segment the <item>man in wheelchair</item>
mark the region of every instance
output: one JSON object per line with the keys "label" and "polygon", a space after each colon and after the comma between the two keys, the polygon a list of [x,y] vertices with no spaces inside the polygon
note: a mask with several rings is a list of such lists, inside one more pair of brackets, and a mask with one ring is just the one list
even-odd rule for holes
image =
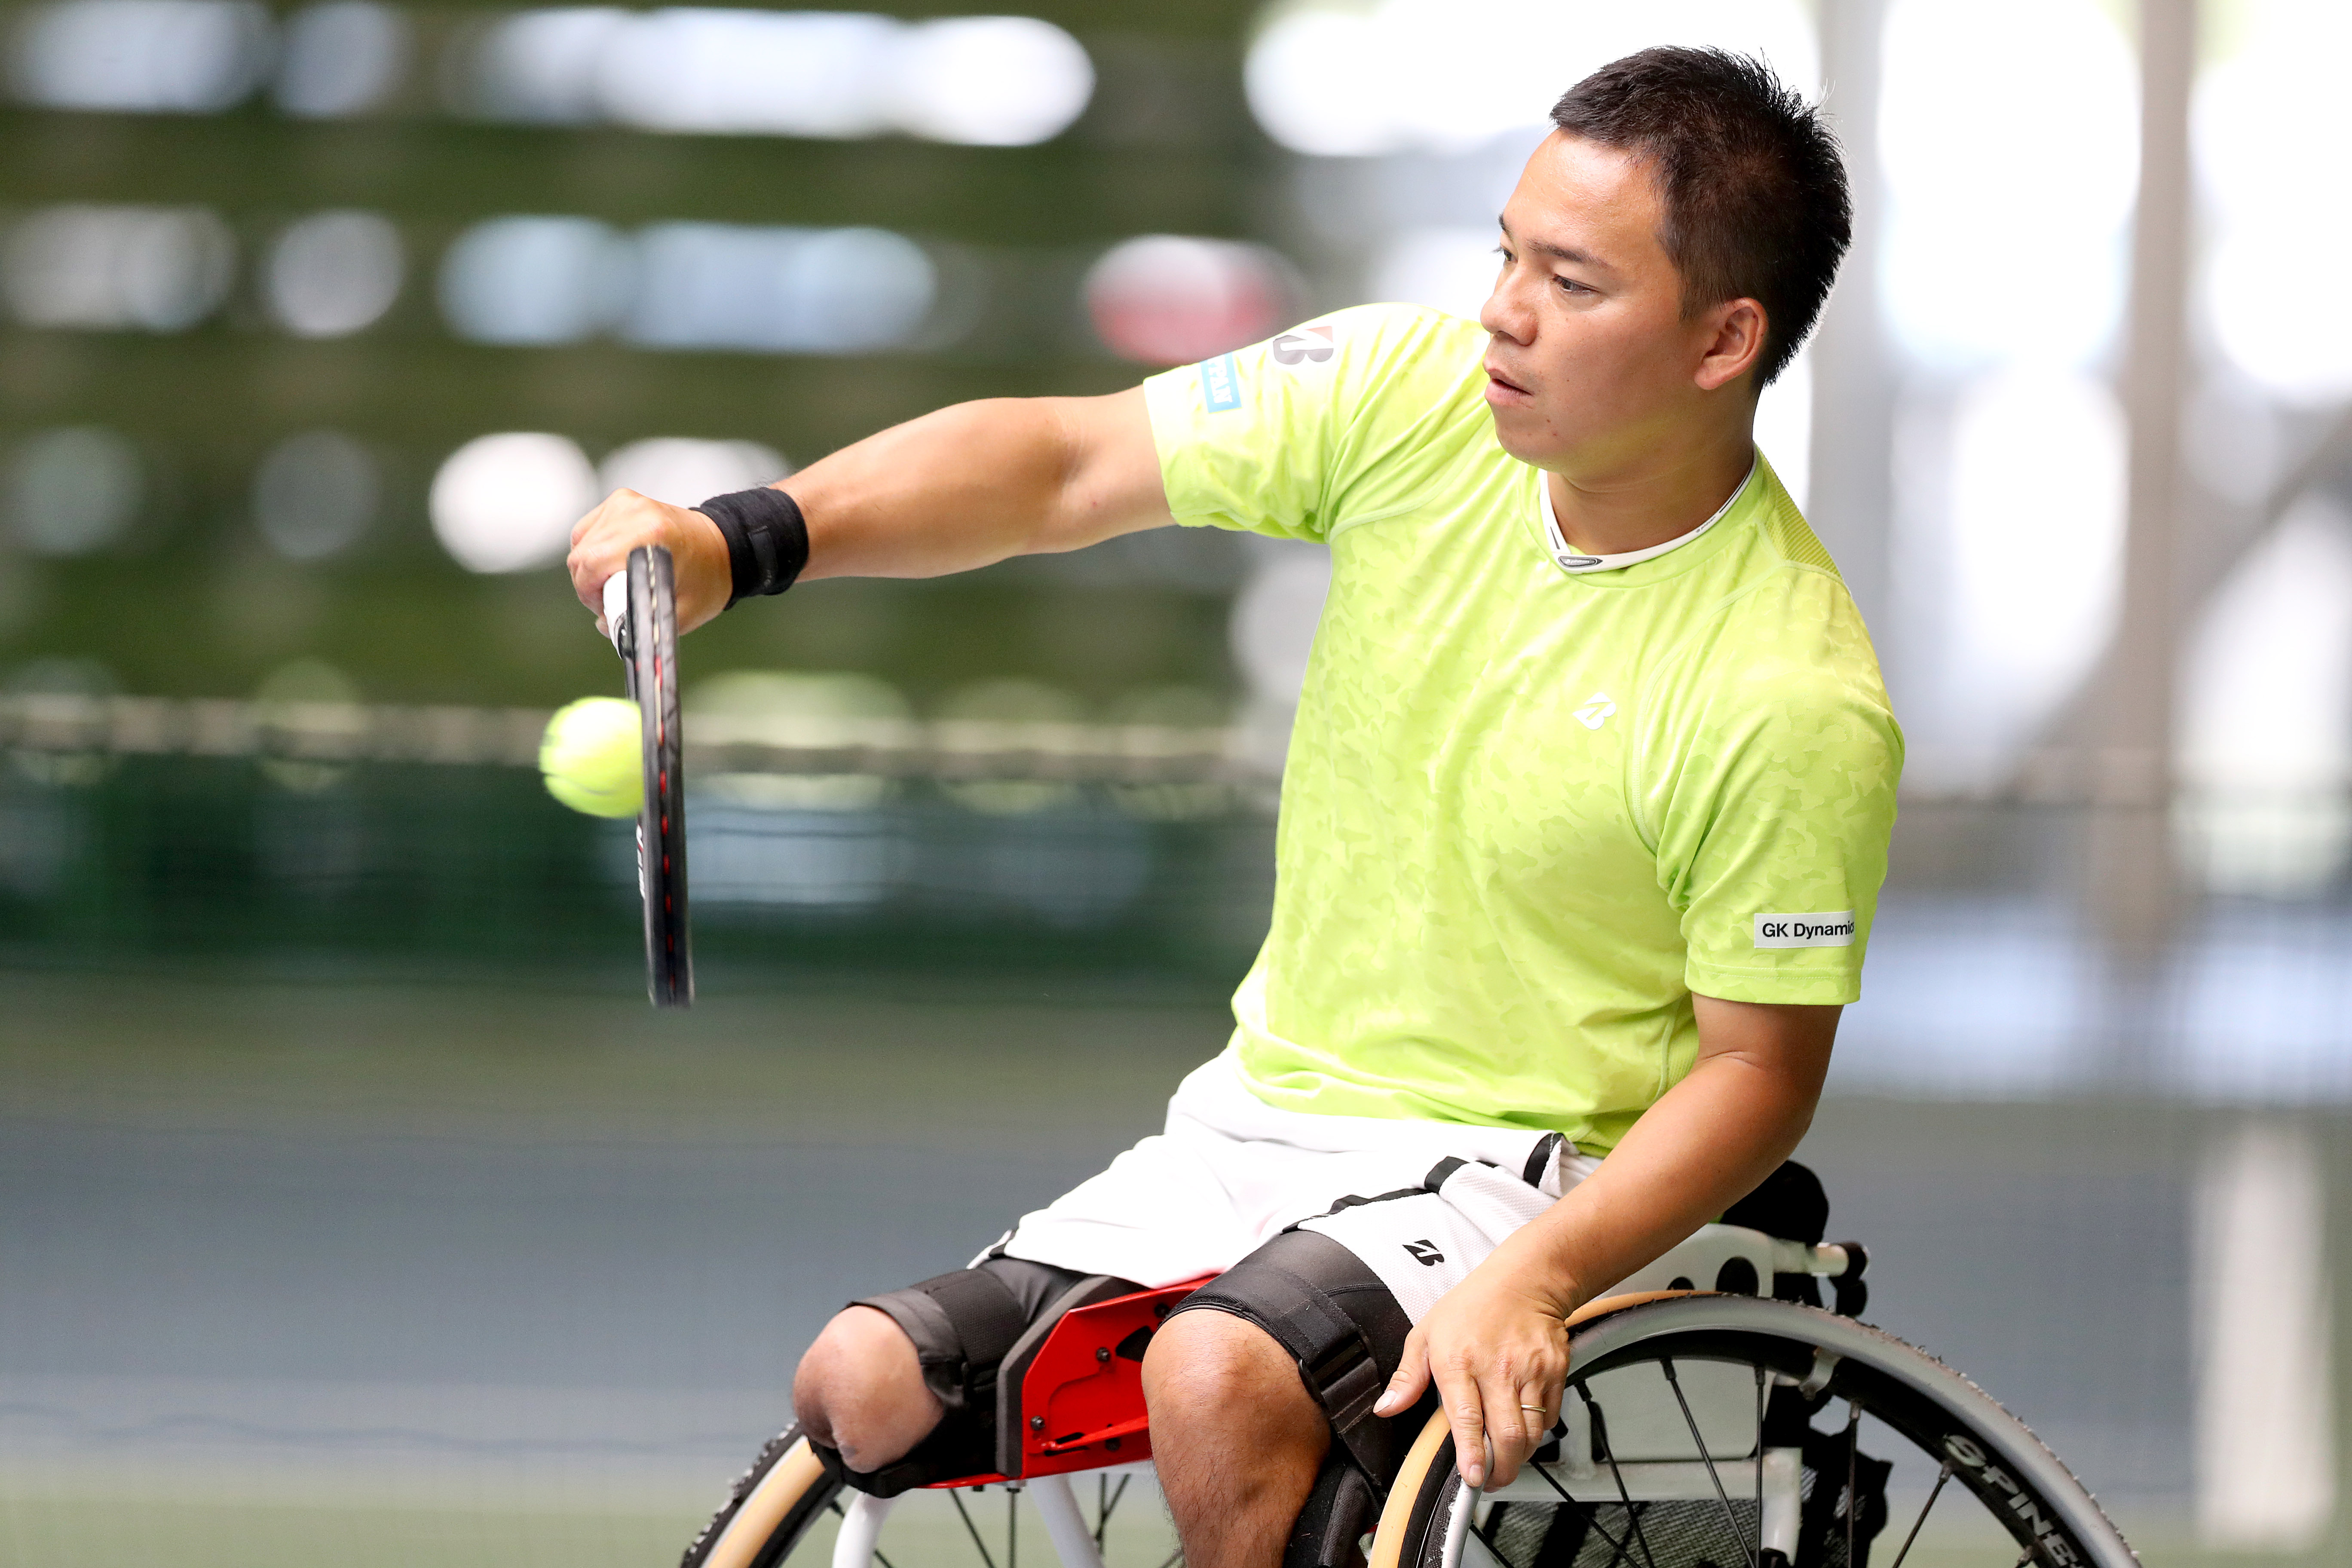
{"label": "man in wheelchair", "polygon": [[845,1309],[800,1363],[793,1404],[826,1467],[874,1494],[996,1470],[999,1365],[1036,1322],[1105,1294],[1210,1277],[1139,1349],[1155,1463],[1192,1568],[1272,1568],[1328,1453],[1384,1486],[1399,1463],[1398,1418],[1425,1401],[1443,1405],[1470,1483],[1507,1483],[1560,1415],[1569,1315],[1747,1194],[1792,1151],[1814,1110],[1841,1005],[1854,999],[1890,833],[1902,749],[1865,629],[1832,564],[1751,439],[1756,400],[1810,331],[1849,240],[1849,200],[1837,146],[1817,115],[1750,59],[1665,47],[1618,60],[1570,90],[1500,216],[1496,285],[1476,323],[1408,306],[1361,306],[1106,398],[988,401],[949,408],[848,447],[777,486],[679,510],[620,491],[576,530],[571,571],[588,606],[636,544],[673,551],[682,626],[806,575],[929,576],[1172,522],[1325,542],[1334,567],[1284,772],[1272,929],[1235,997],[1233,1043],[1177,1088],[1165,1127],[954,1272]]}

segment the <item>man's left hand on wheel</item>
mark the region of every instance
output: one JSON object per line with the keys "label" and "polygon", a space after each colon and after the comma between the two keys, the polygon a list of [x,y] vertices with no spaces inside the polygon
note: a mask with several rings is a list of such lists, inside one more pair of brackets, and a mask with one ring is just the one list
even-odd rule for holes
{"label": "man's left hand on wheel", "polygon": [[1570,1361],[1564,1308],[1549,1294],[1483,1265],[1437,1301],[1408,1337],[1400,1367],[1374,1409],[1381,1417],[1401,1415],[1419,1398],[1433,1380],[1454,1437],[1460,1471],[1467,1483],[1486,1489],[1509,1484],[1557,1422]]}

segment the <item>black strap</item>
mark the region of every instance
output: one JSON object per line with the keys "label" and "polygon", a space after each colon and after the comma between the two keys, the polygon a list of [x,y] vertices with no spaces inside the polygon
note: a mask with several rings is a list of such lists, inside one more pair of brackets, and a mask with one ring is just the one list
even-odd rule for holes
{"label": "black strap", "polygon": [[[1339,1437],[1368,1474],[1381,1474],[1381,1452],[1369,1442],[1373,1406],[1387,1384],[1360,1326],[1317,1284],[1296,1272],[1260,1259],[1253,1270],[1247,1313],[1295,1355],[1303,1380],[1325,1409]],[[1206,1299],[1216,1295],[1213,1284],[1200,1294]]]}
{"label": "black strap", "polygon": [[875,1471],[863,1472],[848,1469],[838,1450],[811,1440],[810,1447],[829,1475],[858,1491],[886,1500],[938,1481],[986,1473],[988,1461],[985,1452],[960,1460],[950,1458],[943,1463],[937,1451],[943,1447],[943,1439],[953,1439],[962,1435],[950,1431],[950,1424],[944,1422],[904,1457]]}
{"label": "black strap", "polygon": [[1556,1131],[1546,1134],[1532,1149],[1523,1169],[1522,1178],[1528,1185],[1540,1187],[1544,1176],[1552,1167],[1559,1146],[1565,1136]]}
{"label": "black strap", "polygon": [[694,508],[714,521],[729,545],[731,585],[729,607],[743,597],[782,594],[789,588],[808,563],[809,542],[805,521],[798,503],[787,492],[771,488],[759,488],[713,496]]}
{"label": "black strap", "polygon": [[992,1370],[1029,1326],[1027,1317],[1015,1292],[993,1274],[984,1269],[970,1268],[929,1279],[913,1288],[934,1300],[945,1313],[959,1342],[959,1349],[966,1366],[976,1369],[983,1365]]}

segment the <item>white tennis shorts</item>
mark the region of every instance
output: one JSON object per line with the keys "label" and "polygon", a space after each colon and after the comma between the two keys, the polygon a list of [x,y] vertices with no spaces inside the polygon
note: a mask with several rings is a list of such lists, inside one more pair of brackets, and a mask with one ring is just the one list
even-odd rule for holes
{"label": "white tennis shorts", "polygon": [[1310,1114],[1269,1107],[1250,1091],[1231,1050],[1188,1074],[1171,1100],[1165,1129],[1117,1157],[1108,1169],[1022,1221],[990,1252],[1157,1287],[1223,1271],[1292,1225],[1322,1232],[1349,1248],[1388,1287],[1414,1322],[1512,1232],[1533,1218],[1600,1164],[1559,1134],[1441,1122]]}

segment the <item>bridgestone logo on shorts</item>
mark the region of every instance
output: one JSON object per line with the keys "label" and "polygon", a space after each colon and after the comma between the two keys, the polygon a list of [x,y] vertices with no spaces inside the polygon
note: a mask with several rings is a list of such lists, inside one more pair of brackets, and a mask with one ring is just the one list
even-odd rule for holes
{"label": "bridgestone logo on shorts", "polygon": [[1754,945],[1759,949],[1780,949],[1814,947],[1840,947],[1852,945],[1856,930],[1853,910],[1822,913],[1758,913],[1754,918]]}

